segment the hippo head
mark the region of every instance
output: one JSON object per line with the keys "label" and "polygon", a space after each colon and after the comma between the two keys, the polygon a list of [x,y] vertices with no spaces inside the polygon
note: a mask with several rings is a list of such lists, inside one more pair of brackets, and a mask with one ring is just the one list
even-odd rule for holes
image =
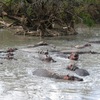
{"label": "hippo head", "polygon": [[64,76],[63,80],[64,79],[65,80],[78,81],[83,81],[83,79],[75,76],[71,76],[68,75]]}
{"label": "hippo head", "polygon": [[72,52],[68,58],[69,59],[74,60],[78,60],[79,56],[80,55],[76,52],[73,52],[73,54]]}
{"label": "hippo head", "polygon": [[76,60],[78,60],[79,56],[79,54],[77,53],[72,53],[73,58]]}
{"label": "hippo head", "polygon": [[92,45],[91,44],[86,44],[83,46],[87,47]]}
{"label": "hippo head", "polygon": [[72,64],[68,66],[67,65],[67,69],[72,70],[73,66]]}
{"label": "hippo head", "polygon": [[9,52],[13,52],[19,49],[15,48],[10,48],[6,51]]}

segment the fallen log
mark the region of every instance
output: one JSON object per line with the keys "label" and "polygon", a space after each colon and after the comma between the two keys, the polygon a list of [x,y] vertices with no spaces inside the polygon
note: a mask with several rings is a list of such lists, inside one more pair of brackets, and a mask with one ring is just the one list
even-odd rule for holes
{"label": "fallen log", "polygon": [[51,50],[50,52],[61,54],[61,53],[64,54],[72,54],[70,53],[75,52],[79,54],[100,54],[100,52],[93,51],[89,50],[90,51],[84,51],[80,50],[82,51],[69,50],[62,50],[64,51],[56,50]]}
{"label": "fallen log", "polygon": [[96,40],[98,41],[89,41],[89,43],[95,43],[100,44],[100,40]]}
{"label": "fallen log", "polygon": [[64,54],[69,54],[73,52],[77,52],[79,54],[100,54],[99,52],[91,51],[92,50],[86,51],[71,51],[67,50],[65,51],[60,51]]}
{"label": "fallen log", "polygon": [[49,44],[43,41],[40,42],[32,46],[28,46],[28,48],[36,47],[41,46],[45,46],[49,45]]}
{"label": "fallen log", "polygon": [[13,24],[12,23],[8,23],[4,21],[0,21],[0,24],[3,24],[1,25],[5,27],[9,27]]}

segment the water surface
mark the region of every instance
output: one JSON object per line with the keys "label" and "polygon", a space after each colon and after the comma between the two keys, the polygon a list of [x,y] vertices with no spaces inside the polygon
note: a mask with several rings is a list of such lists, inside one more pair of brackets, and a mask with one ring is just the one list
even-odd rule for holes
{"label": "water surface", "polygon": [[[43,62],[36,58],[39,56],[36,52],[42,49],[54,49],[52,48],[45,47],[30,49],[26,47],[29,45],[33,45],[41,40],[45,40],[47,42],[56,46],[56,48],[61,50],[69,48],[79,44],[84,44],[91,40],[99,40],[100,38],[100,30],[99,28],[95,28],[90,31],[86,29],[85,30],[79,29],[78,30],[80,33],[76,36],[59,37],[55,38],[46,38],[42,39],[35,37],[19,36],[15,36],[13,35],[13,31],[7,30],[0,30],[0,49],[6,50],[7,48],[14,47],[18,47],[19,49],[15,52],[15,56],[14,57],[18,60],[12,60],[0,59],[0,62],[4,63],[0,65],[0,100],[76,100],[100,100],[100,79],[99,81],[100,75],[100,55],[94,54],[86,54],[80,55],[79,61],[76,63],[78,63],[78,67],[83,68],[89,71],[91,76],[81,77],[85,80],[82,82],[76,82],[59,80],[47,78],[35,76],[32,75],[32,73],[35,69],[40,68],[44,68],[57,73],[60,74],[67,74],[79,76],[72,72],[68,71],[65,69],[68,64],[69,60],[64,58],[58,57],[54,54],[50,55],[58,62],[54,63],[51,63]],[[100,44],[92,44],[94,43],[90,44],[93,46],[86,48],[87,49],[100,52]]]}

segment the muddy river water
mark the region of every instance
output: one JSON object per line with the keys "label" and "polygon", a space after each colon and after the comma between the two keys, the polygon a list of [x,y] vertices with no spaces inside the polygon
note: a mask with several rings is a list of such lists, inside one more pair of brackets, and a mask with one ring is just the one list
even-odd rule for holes
{"label": "muddy river water", "polygon": [[[69,71],[66,70],[66,66],[68,65],[69,61],[67,58],[60,57],[53,53],[51,53],[51,56],[57,61],[56,63],[52,63],[44,62],[38,59],[38,55],[37,51],[43,50],[47,50],[57,49],[62,50],[69,49],[75,46],[75,45],[79,45],[87,43],[89,41],[99,41],[100,39],[100,28],[94,28],[90,30],[87,31],[87,29],[82,30],[81,28],[78,29],[79,33],[79,34],[75,36],[60,37],[54,38],[46,38],[42,39],[35,37],[21,36],[17,36],[13,35],[13,31],[0,29],[0,50],[5,50],[9,48],[13,48],[16,47],[19,49],[15,52],[14,53],[14,57],[18,60],[14,60],[0,59],[0,100],[76,100],[100,100],[100,54],[81,54],[79,55],[79,59],[77,63],[78,67],[86,69],[90,74],[89,76],[83,77],[84,81],[80,82],[76,81],[70,81],[60,80],[49,78],[41,77],[33,75],[32,76],[32,72],[38,68],[44,68],[57,73],[60,74],[66,74],[75,75],[79,77],[80,77],[73,72]],[[51,44],[55,46],[56,48],[52,46],[48,47],[48,46],[39,47],[31,48],[27,48],[27,46],[36,44],[37,43],[42,40],[45,40],[46,42]],[[84,48],[84,49],[93,51],[100,52],[100,44],[98,43],[91,43],[91,47]]]}

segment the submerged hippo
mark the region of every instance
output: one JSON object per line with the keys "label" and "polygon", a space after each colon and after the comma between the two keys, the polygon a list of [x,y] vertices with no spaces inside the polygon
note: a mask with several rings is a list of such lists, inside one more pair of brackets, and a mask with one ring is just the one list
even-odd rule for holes
{"label": "submerged hippo", "polygon": [[76,62],[79,58],[79,54],[77,52],[73,52],[69,55],[71,56],[68,56],[68,59],[72,60],[76,60]]}
{"label": "submerged hippo", "polygon": [[38,69],[34,71],[33,74],[34,75],[41,76],[42,77],[46,77],[58,79],[68,80],[77,81],[83,81],[83,79],[75,76],[64,75],[60,75],[56,73],[51,72],[45,69]]}
{"label": "submerged hippo", "polygon": [[75,72],[77,74],[81,76],[88,76],[89,74],[89,72],[87,70],[83,69],[81,69],[77,67],[76,66],[71,64],[72,65],[67,66],[67,70],[68,69]]}

